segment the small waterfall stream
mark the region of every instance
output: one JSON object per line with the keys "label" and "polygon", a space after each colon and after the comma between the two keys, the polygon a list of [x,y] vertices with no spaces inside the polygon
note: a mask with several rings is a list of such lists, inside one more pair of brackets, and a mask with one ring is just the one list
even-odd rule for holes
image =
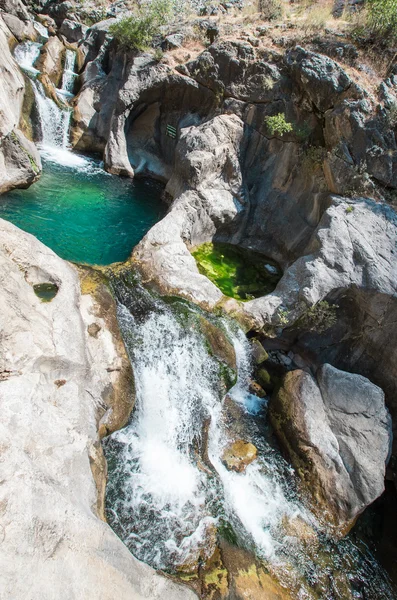
{"label": "small waterfall stream", "polygon": [[29,77],[31,81],[40,119],[39,123],[41,130],[42,139],[41,144],[44,150],[55,149],[67,149],[69,144],[69,132],[71,116],[71,108],[65,103],[65,99],[73,97],[72,92],[76,75],[73,70],[74,68],[76,56],[72,50],[67,49],[65,53],[65,63],[61,89],[56,91],[64,103],[63,107],[59,106],[54,100],[46,95],[44,87],[38,78],[40,72],[35,68],[35,64],[39,56],[42,44],[34,42],[29,41],[21,43],[15,48],[14,56],[19,65],[22,69]]}
{"label": "small waterfall stream", "polygon": [[[139,283],[120,278],[112,282],[118,301],[118,318],[134,370],[136,386],[136,407],[128,425],[105,440],[104,447],[109,469],[107,496],[107,512],[109,523],[137,557],[157,568],[174,571],[187,564],[203,564],[214,549],[214,529],[232,531],[237,542],[262,560],[287,585],[295,585],[300,591],[297,597],[333,599],[358,598],[372,600],[395,598],[384,574],[372,557],[348,539],[337,542],[327,538],[314,517],[298,499],[294,473],[271,442],[266,421],[266,402],[248,393],[248,382],[251,366],[249,341],[235,325],[218,317],[216,324],[227,332],[235,347],[239,371],[238,381],[226,396],[220,385],[221,373],[219,364],[211,354],[200,328],[200,311],[181,301],[168,303],[145,290]],[[228,470],[222,460],[224,448],[237,436],[256,445],[259,457],[241,473]],[[318,541],[309,550],[306,541],[289,533],[288,526],[295,523]],[[340,572],[352,589],[352,595],[340,595],[334,590],[333,575]]]}

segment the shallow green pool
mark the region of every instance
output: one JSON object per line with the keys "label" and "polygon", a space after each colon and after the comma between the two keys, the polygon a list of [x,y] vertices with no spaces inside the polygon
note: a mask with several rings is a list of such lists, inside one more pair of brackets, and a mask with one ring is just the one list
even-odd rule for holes
{"label": "shallow green pool", "polygon": [[226,296],[245,301],[267,294],[273,291],[282,275],[282,271],[277,264],[264,256],[252,251],[228,244],[207,242],[193,249],[192,254],[196,261],[199,271],[212,281]]}
{"label": "shallow green pool", "polygon": [[0,217],[8,220],[27,232],[31,233],[65,259],[83,263],[104,265],[127,259],[133,248],[150,228],[155,223],[165,214],[165,208],[160,199],[163,188],[160,184],[151,180],[134,180],[121,178],[107,174],[99,166],[97,162],[65,152],[60,158],[63,164],[43,158],[43,174],[39,181],[26,190],[15,190],[0,197]]}

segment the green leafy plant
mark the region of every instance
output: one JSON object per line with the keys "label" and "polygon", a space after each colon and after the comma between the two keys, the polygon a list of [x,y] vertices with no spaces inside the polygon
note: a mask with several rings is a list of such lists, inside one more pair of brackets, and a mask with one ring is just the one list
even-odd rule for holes
{"label": "green leafy plant", "polygon": [[320,333],[324,332],[335,324],[337,320],[337,314],[338,305],[332,305],[323,299],[309,307],[301,316],[296,323],[297,327]]}
{"label": "green leafy plant", "polygon": [[293,132],[293,125],[286,121],[285,114],[280,112],[279,114],[272,116],[267,116],[264,120],[267,127],[271,135],[277,134],[281,136],[289,132]]}
{"label": "green leafy plant", "polygon": [[288,325],[290,320],[289,317],[289,311],[286,309],[279,308],[278,311],[277,315],[278,319],[278,324],[284,326]]}
{"label": "green leafy plant", "polygon": [[135,48],[142,51],[151,45],[155,36],[160,33],[160,28],[168,22],[171,17],[172,11],[172,5],[170,0],[154,0],[143,5],[132,15],[121,19],[112,25],[109,30],[116,40],[121,48],[127,51]]}
{"label": "green leafy plant", "polygon": [[348,214],[353,212],[354,210],[354,206],[350,205],[346,207],[345,212]]}
{"label": "green leafy plant", "polygon": [[266,91],[271,91],[269,90],[273,89],[275,83],[272,77],[270,76],[265,76],[263,80],[263,84],[264,88]]}
{"label": "green leafy plant", "polygon": [[367,27],[371,35],[380,40],[394,42],[397,40],[397,0],[367,0],[366,4],[367,12]]}

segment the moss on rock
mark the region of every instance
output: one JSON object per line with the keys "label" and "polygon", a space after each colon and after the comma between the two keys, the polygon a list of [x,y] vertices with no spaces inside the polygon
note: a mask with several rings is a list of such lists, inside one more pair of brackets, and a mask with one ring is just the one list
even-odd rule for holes
{"label": "moss on rock", "polygon": [[281,275],[281,271],[276,264],[260,254],[228,244],[208,242],[199,246],[192,251],[200,272],[213,282],[222,292],[226,296],[245,301],[264,295],[273,291]]}

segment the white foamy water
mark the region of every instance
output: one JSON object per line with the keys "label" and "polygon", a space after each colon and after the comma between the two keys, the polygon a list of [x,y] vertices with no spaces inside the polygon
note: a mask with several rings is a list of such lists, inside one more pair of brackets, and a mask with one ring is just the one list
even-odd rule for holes
{"label": "white foamy water", "polygon": [[171,312],[167,311],[159,315],[154,312],[141,324],[137,322],[122,304],[119,308],[119,317],[124,329],[134,333],[133,361],[136,384],[136,411],[131,425],[111,436],[122,447],[119,473],[123,479],[123,498],[117,497],[113,505],[114,517],[123,528],[122,522],[133,515],[135,523],[122,539],[142,558],[160,567],[183,561],[208,525],[211,519],[208,475],[198,469],[191,452],[195,442],[201,438],[203,415],[207,415],[207,407],[219,402],[214,390],[214,379],[217,373],[217,364],[207,353],[197,332],[185,332]]}
{"label": "white foamy water", "polygon": [[[37,78],[39,72],[34,66],[39,56],[42,44],[28,41],[18,45],[14,52],[15,59],[23,70],[27,73],[31,80],[37,108],[38,109],[40,125],[42,137],[41,145],[46,148],[49,155],[49,149],[53,149],[54,160],[57,155],[62,165],[66,160],[65,151],[62,155],[58,150],[67,150],[69,143],[69,130],[72,111],[66,104],[62,107],[58,106],[54,100],[46,95],[43,85]],[[73,88],[75,54],[72,50],[67,50],[65,60],[65,70],[63,74],[62,87],[62,91],[70,95],[70,93]],[[71,156],[68,160],[72,161],[74,160]],[[73,166],[78,166],[76,162]]]}
{"label": "white foamy water", "polygon": [[28,41],[20,44],[16,47],[14,51],[14,55],[15,59],[21,68],[29,74],[35,75],[39,73],[39,71],[33,67],[40,54],[40,49],[42,46],[42,44],[35,42]]}
{"label": "white foamy water", "polygon": [[[136,407],[129,424],[122,430],[111,435],[104,443],[109,472],[106,503],[109,523],[136,556],[155,567],[174,570],[181,564],[198,564],[212,554],[214,539],[211,535],[215,526],[266,563],[286,585],[293,584],[297,599],[328,598],[344,600],[347,596],[334,585],[334,573],[343,572],[355,598],[363,600],[395,600],[395,595],[386,575],[367,550],[347,539],[337,542],[324,535],[314,517],[301,503],[296,492],[294,472],[269,441],[264,414],[266,402],[249,393],[248,384],[251,372],[250,346],[242,331],[228,321],[217,319],[217,325],[224,328],[235,346],[239,376],[236,384],[225,398],[222,393],[217,361],[210,355],[200,330],[198,313],[181,302],[168,304],[145,290],[136,279],[120,278],[112,283],[119,302],[118,313],[119,322],[134,371],[136,387]],[[225,447],[237,438],[256,444],[259,456],[241,473],[228,470],[221,461]],[[293,532],[294,525],[305,527],[309,535],[318,536],[318,546],[310,547]]]}
{"label": "white foamy water", "polygon": [[[111,521],[117,532],[138,557],[159,568],[166,568],[184,561],[190,555],[206,544],[207,524],[221,518],[232,524],[235,530],[265,558],[274,557],[279,546],[280,522],[286,516],[307,518],[304,510],[297,502],[286,495],[276,463],[269,462],[269,452],[241,473],[228,471],[221,460],[225,446],[232,441],[224,421],[224,405],[219,383],[219,364],[210,354],[197,324],[197,315],[192,315],[183,322],[169,307],[162,305],[160,312],[152,310],[145,319],[137,321],[125,305],[119,305],[119,319],[131,354],[136,384],[136,409],[130,425],[112,435],[107,447],[110,465],[117,455],[117,466],[110,474],[108,503],[111,507]],[[228,332],[235,345],[240,376],[230,395],[245,409],[245,401],[253,402],[248,390],[250,367],[249,346],[242,331]],[[209,465],[204,465],[197,447],[203,439],[203,423],[210,418],[208,441]]]}
{"label": "white foamy water", "polygon": [[62,81],[61,90],[72,95],[75,79],[77,75],[74,71],[76,59],[76,52],[75,52],[67,48],[65,55],[65,61],[63,74]]}

